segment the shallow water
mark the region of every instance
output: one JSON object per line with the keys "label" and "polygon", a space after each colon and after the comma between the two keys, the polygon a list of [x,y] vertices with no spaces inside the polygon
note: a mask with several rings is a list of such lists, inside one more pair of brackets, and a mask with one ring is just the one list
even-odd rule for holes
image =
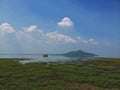
{"label": "shallow water", "polygon": [[76,57],[72,58],[74,57],[68,57],[61,55],[57,54],[59,55],[54,54],[50,54],[49,56],[45,58],[46,57],[42,57],[44,56],[40,54],[2,54],[1,56],[0,54],[0,58],[29,58],[29,60],[20,60],[19,63],[26,64],[26,63],[39,62],[61,62],[74,61],[79,61],[77,60],[82,61],[89,59],[87,58],[83,57],[85,58]]}
{"label": "shallow water", "polygon": [[56,55],[50,55],[47,57],[43,57],[43,56],[32,58],[29,59],[31,60],[24,60],[18,61],[23,64],[33,62],[58,62],[67,61],[71,59],[69,58],[64,56]]}

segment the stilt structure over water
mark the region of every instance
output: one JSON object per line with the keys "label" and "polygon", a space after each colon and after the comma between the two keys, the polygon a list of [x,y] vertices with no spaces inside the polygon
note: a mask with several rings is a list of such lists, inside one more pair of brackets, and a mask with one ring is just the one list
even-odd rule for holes
{"label": "stilt structure over water", "polygon": [[48,54],[43,54],[43,57],[46,58],[48,57]]}

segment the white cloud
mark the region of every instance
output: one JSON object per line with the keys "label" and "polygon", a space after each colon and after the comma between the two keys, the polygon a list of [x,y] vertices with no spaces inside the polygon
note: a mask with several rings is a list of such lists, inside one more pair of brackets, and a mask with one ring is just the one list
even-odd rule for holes
{"label": "white cloud", "polygon": [[[36,25],[31,25],[31,26],[27,27],[24,28],[24,32],[27,33],[31,35],[32,34],[34,36],[34,33],[36,36],[37,34],[43,34],[44,33],[44,31],[40,29],[38,29]],[[35,33],[36,33],[36,34]]]}
{"label": "white cloud", "polygon": [[13,28],[10,24],[6,23],[2,23],[0,26],[0,33],[11,33],[15,32]]}
{"label": "white cloud", "polygon": [[32,25],[28,27],[26,29],[25,27],[25,32],[32,32],[36,30],[37,28],[37,26],[36,25]]}
{"label": "white cloud", "polygon": [[46,34],[46,36],[52,39],[61,40],[63,40],[68,43],[77,43],[77,41],[69,36],[62,34],[60,34],[55,31],[56,32],[51,32]]}
{"label": "white cloud", "polygon": [[95,45],[99,43],[97,42],[92,38],[88,39],[89,40],[79,37],[77,37],[78,41],[82,43],[90,44],[94,44]]}
{"label": "white cloud", "polygon": [[73,23],[69,17],[65,17],[62,19],[63,20],[57,23],[59,25],[57,26],[64,27],[72,27],[73,25]]}

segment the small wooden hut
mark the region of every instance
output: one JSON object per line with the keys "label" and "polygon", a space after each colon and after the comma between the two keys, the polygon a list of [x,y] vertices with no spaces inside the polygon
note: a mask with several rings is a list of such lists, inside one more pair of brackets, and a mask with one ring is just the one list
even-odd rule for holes
{"label": "small wooden hut", "polygon": [[48,57],[48,54],[43,54],[43,57],[46,58]]}

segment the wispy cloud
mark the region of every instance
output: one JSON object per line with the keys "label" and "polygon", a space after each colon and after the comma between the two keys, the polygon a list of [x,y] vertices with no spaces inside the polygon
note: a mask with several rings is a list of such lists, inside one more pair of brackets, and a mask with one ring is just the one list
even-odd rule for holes
{"label": "wispy cloud", "polygon": [[88,44],[92,44],[97,45],[99,43],[93,39],[94,38],[86,39],[79,37],[77,37],[78,41],[78,42]]}
{"label": "wispy cloud", "polygon": [[46,34],[46,36],[50,37],[51,39],[62,40],[63,40],[68,43],[77,43],[77,41],[69,36],[63,34],[59,34],[56,30],[55,32],[51,32]]}

